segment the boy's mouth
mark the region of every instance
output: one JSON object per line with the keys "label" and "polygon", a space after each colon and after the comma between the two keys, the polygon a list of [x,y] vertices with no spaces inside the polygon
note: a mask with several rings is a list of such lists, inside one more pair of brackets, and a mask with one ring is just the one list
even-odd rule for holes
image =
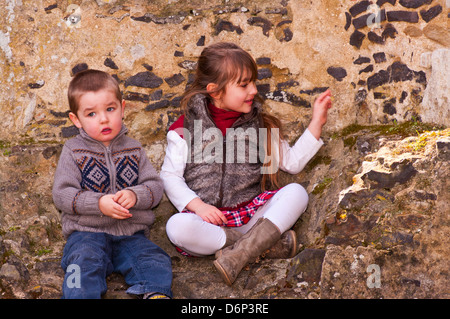
{"label": "boy's mouth", "polygon": [[102,130],[101,133],[105,135],[109,134],[113,131],[109,128],[106,128]]}

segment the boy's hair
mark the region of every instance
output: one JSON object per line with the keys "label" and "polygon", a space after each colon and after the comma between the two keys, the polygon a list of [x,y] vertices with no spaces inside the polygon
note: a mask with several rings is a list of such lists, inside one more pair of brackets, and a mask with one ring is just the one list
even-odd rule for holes
{"label": "boy's hair", "polygon": [[69,103],[70,111],[76,115],[78,111],[79,107],[79,101],[82,95],[88,92],[97,92],[100,90],[108,90],[112,91],[120,102],[122,101],[122,95],[119,86],[118,82],[109,74],[105,72],[93,69],[89,69],[75,74],[74,78],[70,82],[68,90],[68,99]]}
{"label": "boy's hair", "polygon": [[[251,55],[236,44],[228,42],[218,42],[207,47],[202,51],[198,60],[195,78],[191,85],[185,92],[181,101],[181,108],[186,117],[189,100],[196,94],[202,94],[208,97],[212,93],[225,92],[227,83],[240,83],[245,75],[250,75],[249,80],[252,82],[256,81],[258,74],[257,64]],[[264,127],[268,130],[266,145],[267,156],[270,156],[271,146],[271,129],[275,128],[279,129],[279,136],[281,139],[283,134],[281,126],[281,121],[277,118],[268,114],[264,110],[261,114],[264,123]],[[262,190],[269,189],[279,188],[278,177],[278,169],[276,168],[274,173],[264,174],[262,178]],[[213,83],[217,85],[215,92],[208,92],[206,88],[209,83]],[[263,99],[256,93],[255,100],[263,104]],[[270,167],[275,163],[265,163],[264,167]],[[281,145],[279,140],[277,145]],[[280,157],[281,161],[281,154],[279,151]]]}

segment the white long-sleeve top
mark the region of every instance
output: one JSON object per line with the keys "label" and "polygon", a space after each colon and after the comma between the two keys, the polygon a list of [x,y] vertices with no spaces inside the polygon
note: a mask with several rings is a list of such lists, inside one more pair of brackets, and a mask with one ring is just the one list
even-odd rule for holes
{"label": "white long-sleeve top", "polygon": [[[169,199],[179,212],[185,209],[186,205],[198,195],[189,188],[184,179],[184,173],[188,151],[188,146],[185,140],[175,131],[172,130],[167,133],[167,143],[165,159],[161,169],[160,177],[163,180],[165,192]],[[305,166],[318,151],[324,143],[321,139],[317,140],[307,128],[304,132],[291,148],[287,141],[282,140],[280,150],[282,154],[279,169],[291,174],[296,174],[303,170]]]}

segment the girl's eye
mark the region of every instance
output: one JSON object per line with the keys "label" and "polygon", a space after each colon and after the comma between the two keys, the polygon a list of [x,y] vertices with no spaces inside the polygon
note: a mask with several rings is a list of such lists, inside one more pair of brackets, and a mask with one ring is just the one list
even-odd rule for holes
{"label": "girl's eye", "polygon": [[248,83],[241,83],[241,85],[240,86],[245,88],[246,87],[248,86]]}

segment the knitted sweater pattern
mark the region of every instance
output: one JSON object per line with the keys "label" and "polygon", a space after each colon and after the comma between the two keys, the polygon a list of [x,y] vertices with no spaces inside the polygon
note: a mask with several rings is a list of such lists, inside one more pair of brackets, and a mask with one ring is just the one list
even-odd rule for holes
{"label": "knitted sweater pattern", "polygon": [[[149,161],[140,143],[126,135],[127,129],[123,126],[121,131],[108,147],[90,138],[82,128],[80,134],[65,143],[57,166],[53,188],[53,198],[56,207],[62,211],[62,220],[63,234],[67,237],[72,231],[104,232],[114,235],[131,235],[140,230],[147,232],[155,217],[151,209],[158,204],[162,196],[163,189],[162,182],[157,173]],[[131,218],[120,220],[103,215],[98,206],[99,199],[106,194],[113,194],[124,189],[132,190],[136,194],[137,200],[136,205],[130,209]]]}

